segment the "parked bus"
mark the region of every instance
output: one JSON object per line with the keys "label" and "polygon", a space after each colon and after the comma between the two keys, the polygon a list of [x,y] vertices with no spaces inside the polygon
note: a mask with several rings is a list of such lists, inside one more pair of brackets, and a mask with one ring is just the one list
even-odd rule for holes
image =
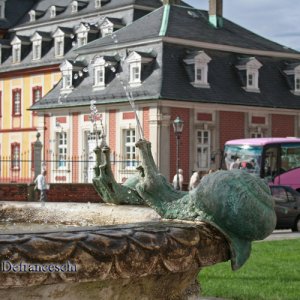
{"label": "parked bus", "polygon": [[249,172],[266,179],[271,185],[287,185],[300,192],[300,138],[288,137],[286,138],[254,138],[230,140],[225,143],[224,156],[225,167],[229,170],[234,168],[243,169]]}

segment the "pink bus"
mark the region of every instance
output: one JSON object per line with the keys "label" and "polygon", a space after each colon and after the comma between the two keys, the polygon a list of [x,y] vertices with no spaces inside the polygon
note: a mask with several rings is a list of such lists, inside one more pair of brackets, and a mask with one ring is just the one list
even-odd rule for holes
{"label": "pink bus", "polygon": [[266,179],[270,185],[287,185],[300,192],[300,138],[287,137],[285,138],[254,138],[230,140],[225,143],[224,156],[225,165],[228,170],[236,168],[240,169],[244,169],[249,172]]}

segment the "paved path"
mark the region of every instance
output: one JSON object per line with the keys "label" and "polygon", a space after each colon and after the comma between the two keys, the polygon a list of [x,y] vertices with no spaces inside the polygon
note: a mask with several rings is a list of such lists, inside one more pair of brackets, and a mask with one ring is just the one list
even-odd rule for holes
{"label": "paved path", "polygon": [[290,230],[275,230],[270,236],[265,239],[265,241],[274,240],[292,239],[300,239],[300,232],[293,232]]}

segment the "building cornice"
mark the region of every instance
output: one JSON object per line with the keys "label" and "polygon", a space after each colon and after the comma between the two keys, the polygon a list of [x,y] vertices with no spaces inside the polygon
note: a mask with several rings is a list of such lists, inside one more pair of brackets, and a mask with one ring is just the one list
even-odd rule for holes
{"label": "building cornice", "polygon": [[27,75],[44,73],[48,73],[56,71],[59,71],[60,73],[59,65],[61,64],[56,64],[54,65],[48,66],[44,66],[20,69],[18,70],[7,71],[2,73],[0,73],[0,79],[12,77],[15,77]]}
{"label": "building cornice", "polygon": [[204,42],[188,40],[179,38],[169,37],[162,37],[162,41],[168,43],[170,43],[180,45],[189,46],[208,49],[221,51],[232,52],[236,53],[253,55],[262,56],[276,57],[289,58],[300,59],[300,53],[290,53],[274,51],[270,51],[251,49],[221,44],[216,44]]}
{"label": "building cornice", "polygon": [[159,37],[155,37],[157,38],[146,39],[141,41],[132,42],[128,42],[115,44],[111,44],[104,46],[98,46],[88,48],[90,49],[85,49],[79,50],[81,49],[75,50],[74,51],[75,53],[79,55],[84,54],[90,54],[99,53],[99,48],[101,49],[100,51],[114,51],[120,49],[128,48],[132,47],[143,46],[154,43],[161,42],[163,38]]}
{"label": "building cornice", "polygon": [[83,17],[86,19],[95,17],[99,17],[99,15],[105,15],[110,13],[114,13],[130,9],[138,9],[148,11],[152,11],[156,9],[145,6],[139,5],[127,5],[129,6],[125,6],[117,8],[88,13],[86,14],[78,14],[74,16],[67,18],[59,18],[49,19],[49,21],[37,21],[33,24],[30,24],[21,26],[17,26],[8,30],[11,32],[14,32],[36,28],[40,28],[42,24],[43,25],[46,26],[58,24],[62,25],[62,20],[64,20],[63,22],[65,23],[78,20],[78,21],[82,21]]}
{"label": "building cornice", "polygon": [[22,128],[6,129],[0,129],[0,133],[5,133],[20,132],[28,132],[37,131],[37,128],[36,127],[32,127],[30,128]]}
{"label": "building cornice", "polygon": [[99,47],[103,51],[108,51],[126,48],[133,47],[142,46],[153,43],[160,42],[169,43],[173,44],[199,48],[213,50],[223,51],[244,54],[260,56],[264,56],[273,57],[283,58],[300,59],[300,53],[288,53],[284,52],[270,51],[251,49],[221,44],[217,44],[202,42],[195,41],[183,39],[170,37],[158,37],[134,42],[128,42],[108,45],[104,46],[98,45],[94,47],[90,47],[89,49],[75,50],[77,54],[92,54],[99,51]]}

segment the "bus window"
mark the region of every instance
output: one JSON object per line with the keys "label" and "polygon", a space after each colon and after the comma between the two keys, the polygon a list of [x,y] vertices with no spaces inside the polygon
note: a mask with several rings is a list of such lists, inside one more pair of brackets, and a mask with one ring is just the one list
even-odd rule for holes
{"label": "bus window", "polygon": [[278,147],[274,146],[273,146],[266,148],[264,156],[264,176],[262,177],[267,177],[267,179],[272,179],[279,173],[278,168]]}
{"label": "bus window", "polygon": [[226,145],[224,153],[225,159],[226,169],[230,170],[235,169],[242,169],[250,173],[255,173],[253,174],[259,175],[261,164],[261,159],[262,147],[257,146],[233,145]]}
{"label": "bus window", "polygon": [[281,172],[285,172],[295,168],[300,166],[300,145],[298,144],[282,144],[281,151]]}

